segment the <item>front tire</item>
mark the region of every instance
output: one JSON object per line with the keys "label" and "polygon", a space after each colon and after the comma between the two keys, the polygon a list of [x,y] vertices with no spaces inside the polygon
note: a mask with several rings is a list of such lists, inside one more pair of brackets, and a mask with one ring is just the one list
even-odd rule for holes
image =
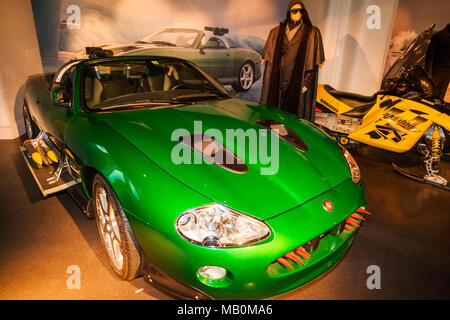
{"label": "front tire", "polygon": [[119,201],[115,193],[104,177],[98,174],[94,177],[92,190],[95,216],[99,234],[107,254],[108,260],[115,273],[122,279],[127,280],[132,280],[140,275],[140,268],[141,260],[138,248],[132,233],[130,226]]}
{"label": "front tire", "polygon": [[251,62],[247,61],[241,67],[239,71],[237,82],[232,84],[232,88],[237,92],[244,92],[249,90],[252,86],[255,80],[255,70],[253,65]]}

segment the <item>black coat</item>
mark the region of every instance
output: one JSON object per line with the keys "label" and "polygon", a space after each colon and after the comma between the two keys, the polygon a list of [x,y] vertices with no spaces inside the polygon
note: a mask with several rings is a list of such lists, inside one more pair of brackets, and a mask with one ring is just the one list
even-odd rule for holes
{"label": "black coat", "polygon": [[[301,77],[301,88],[305,85],[305,77],[308,71],[313,78],[308,81],[309,85],[307,85],[309,94],[314,96],[310,98],[310,105],[305,105],[305,99],[299,99],[299,106],[289,106],[291,110],[295,109],[297,115],[311,121],[314,117],[315,101],[315,88],[317,84],[317,74],[318,66],[324,62],[325,58],[321,35],[319,30],[316,26],[312,26],[307,42],[307,46],[303,71],[296,76]],[[273,69],[273,65],[276,45],[279,33],[282,26],[280,25],[271,30],[270,32],[263,51],[263,58],[265,61],[265,68],[260,102],[263,104],[268,104],[269,91],[274,87],[270,80]],[[276,105],[277,108],[288,109],[284,106]],[[294,60],[291,67],[294,68]],[[301,90],[297,94],[302,95]],[[305,113],[310,116],[305,117]]]}

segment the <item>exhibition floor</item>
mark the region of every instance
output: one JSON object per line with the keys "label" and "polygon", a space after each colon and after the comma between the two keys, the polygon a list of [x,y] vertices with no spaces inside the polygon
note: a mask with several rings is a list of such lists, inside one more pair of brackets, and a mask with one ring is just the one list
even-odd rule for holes
{"label": "exhibition floor", "polygon": [[[346,257],[333,269],[321,278],[300,289],[285,295],[279,299],[450,299],[450,193],[408,180],[392,172],[390,161],[392,154],[366,147],[354,151],[366,183],[368,208],[373,214],[361,229]],[[113,274],[101,245],[95,222],[85,217],[67,193],[43,199],[18,149],[20,139],[10,140],[0,140],[0,146],[3,156],[0,162],[0,260],[0,299],[172,299],[151,286],[141,278],[128,282],[120,280]],[[381,270],[381,289],[369,290],[366,285],[368,276],[367,267],[377,265]],[[81,274],[81,289],[68,289],[66,283],[69,275],[66,271],[72,265],[80,266]],[[444,162],[443,167],[450,177],[450,164]],[[403,155],[394,158],[402,159]]]}

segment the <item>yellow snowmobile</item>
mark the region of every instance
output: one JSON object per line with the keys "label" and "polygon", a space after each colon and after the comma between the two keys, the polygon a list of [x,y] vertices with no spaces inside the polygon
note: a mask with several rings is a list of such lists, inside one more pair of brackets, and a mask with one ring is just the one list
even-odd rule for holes
{"label": "yellow snowmobile", "polygon": [[317,105],[315,117],[315,123],[320,126],[340,143],[347,147],[355,146],[361,143],[398,153],[403,153],[415,148],[424,158],[426,175],[419,175],[393,164],[395,170],[399,173],[415,180],[433,185],[450,191],[450,183],[443,177],[439,175],[439,163],[442,156],[450,156],[450,105],[446,103],[439,97],[439,93],[428,75],[423,68],[417,65],[409,69],[404,69],[401,76],[395,79],[391,79],[389,86],[371,96],[364,96],[352,93],[339,91],[328,85],[319,85],[317,91]]}

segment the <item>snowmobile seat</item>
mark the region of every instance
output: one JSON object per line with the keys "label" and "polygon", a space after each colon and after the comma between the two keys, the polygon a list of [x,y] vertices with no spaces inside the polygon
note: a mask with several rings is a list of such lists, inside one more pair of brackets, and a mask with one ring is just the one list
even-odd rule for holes
{"label": "snowmobile seat", "polygon": [[376,95],[368,96],[361,95],[349,92],[341,91],[335,89],[329,85],[325,85],[324,88],[328,93],[345,104],[354,109],[350,111],[345,113],[345,115],[352,116],[361,117],[365,115],[374,105],[376,101]]}
{"label": "snowmobile seat", "polygon": [[340,100],[343,99],[354,100],[361,103],[358,104],[363,104],[372,102],[376,99],[375,95],[370,96],[366,96],[353,93],[349,92],[341,91],[337,90],[332,87],[328,85],[324,85],[324,89],[331,95]]}

